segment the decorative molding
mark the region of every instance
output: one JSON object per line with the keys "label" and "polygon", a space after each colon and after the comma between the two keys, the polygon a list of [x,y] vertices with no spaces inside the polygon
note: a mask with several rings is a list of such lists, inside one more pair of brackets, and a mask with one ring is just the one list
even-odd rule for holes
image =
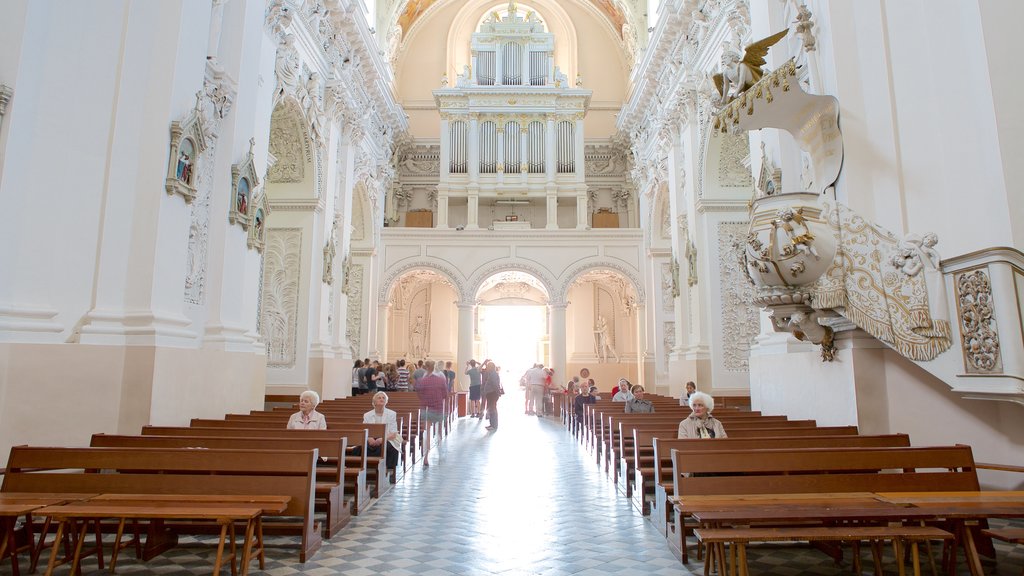
{"label": "decorative molding", "polygon": [[675,349],[676,345],[675,321],[663,321],[662,356],[664,369],[667,373],[669,369],[669,361],[672,353]]}
{"label": "decorative molding", "polygon": [[743,258],[749,222],[719,222],[718,227],[719,280],[721,294],[721,336],[723,343],[723,366],[728,372],[749,372],[750,346],[760,330],[760,316],[758,308],[753,305],[754,291],[746,276],[743,263]]}
{"label": "decorative molding", "polygon": [[408,272],[416,270],[428,270],[444,277],[451,285],[458,297],[458,303],[473,303],[465,290],[465,284],[460,281],[462,277],[459,272],[443,263],[432,260],[419,260],[398,266],[386,271],[384,278],[380,285],[377,300],[378,307],[389,303],[389,295],[392,291],[392,287]]}
{"label": "decorative molding", "polygon": [[589,260],[578,264],[562,274],[563,281],[554,293],[559,301],[568,301],[568,290],[584,273],[590,270],[610,269],[629,279],[636,294],[637,306],[643,305],[646,300],[643,284],[639,279],[639,275],[636,271],[614,262],[595,260]]}
{"label": "decorative molding", "polygon": [[732,188],[752,188],[754,184],[751,172],[744,160],[750,156],[749,141],[745,132],[740,134],[721,134],[716,137],[721,138],[718,168],[718,175],[719,185]]}
{"label": "decorative molding", "polygon": [[269,205],[274,211],[289,212],[320,212],[323,208],[323,201],[318,198],[299,198],[295,199],[275,199],[269,201]]}
{"label": "decorative molding", "polygon": [[276,158],[276,162],[268,169],[267,180],[273,183],[297,183],[305,180],[305,164],[311,160],[310,142],[300,120],[301,115],[294,100],[288,99],[277,106],[272,112],[269,151]]}
{"label": "decorative molding", "polygon": [[348,299],[347,312],[346,336],[350,344],[353,357],[359,357],[361,353],[361,330],[363,323],[362,311],[363,289],[363,264],[349,264],[345,277],[345,284],[347,288]]}
{"label": "decorative molding", "polygon": [[0,121],[6,114],[8,105],[12,98],[14,93],[13,88],[5,84],[0,83]]}
{"label": "decorative molding", "polygon": [[982,268],[955,275],[956,298],[961,330],[962,347],[966,372],[970,374],[997,374],[1003,371],[998,332],[995,316],[992,287],[987,268]]}
{"label": "decorative molding", "polygon": [[203,91],[196,93],[196,102],[194,108],[180,121],[172,121],[170,129],[170,140],[168,170],[165,182],[165,188],[168,195],[178,194],[184,197],[186,202],[190,203],[195,199],[197,192],[196,174],[200,155],[208,148],[208,135],[203,118],[202,105]]}
{"label": "decorative molding", "polygon": [[738,212],[746,214],[749,209],[749,204],[747,201],[727,200],[713,200],[705,198],[697,198],[695,205],[697,213],[700,214],[715,212]]}
{"label": "decorative molding", "polygon": [[275,368],[290,368],[295,366],[298,317],[299,288],[301,275],[301,250],[302,232],[301,228],[282,228],[267,230],[267,243],[264,265],[262,315],[260,323],[263,340],[267,348],[267,366]]}

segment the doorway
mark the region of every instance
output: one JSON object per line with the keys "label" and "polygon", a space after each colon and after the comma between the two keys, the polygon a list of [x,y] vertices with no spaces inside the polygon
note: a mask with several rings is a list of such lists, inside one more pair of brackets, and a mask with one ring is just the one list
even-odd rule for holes
{"label": "doorway", "polygon": [[490,358],[501,368],[501,381],[515,386],[524,372],[537,362],[548,362],[548,354],[546,320],[546,307],[541,305],[485,305],[478,308],[479,360]]}

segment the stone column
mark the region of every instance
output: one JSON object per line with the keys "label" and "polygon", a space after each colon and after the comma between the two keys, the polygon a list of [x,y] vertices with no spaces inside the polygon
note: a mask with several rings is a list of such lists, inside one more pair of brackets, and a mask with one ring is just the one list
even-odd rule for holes
{"label": "stone column", "polygon": [[450,147],[450,118],[445,114],[441,114],[440,139],[440,153],[439,176],[442,181],[446,181],[450,173],[451,152]]}
{"label": "stone column", "polygon": [[437,199],[437,208],[438,216],[436,228],[441,229],[448,229],[448,195],[447,190],[443,191],[439,189]]}
{"label": "stone column", "polygon": [[[457,354],[455,370],[457,374],[461,374],[467,361],[472,359],[473,349],[475,305],[461,302],[457,304],[458,312],[458,327]],[[456,390],[468,390],[468,381],[463,377],[458,377],[457,381]]]}
{"label": "stone column", "polygon": [[471,185],[476,185],[479,179],[480,161],[480,154],[479,145],[480,141],[479,126],[479,115],[474,113],[469,116],[469,126],[467,146],[468,157],[467,155],[469,181]]}
{"label": "stone column", "polygon": [[545,131],[545,173],[547,182],[554,182],[556,175],[557,165],[556,130],[555,116],[549,113],[546,118]]}
{"label": "stone column", "polygon": [[567,346],[566,341],[566,315],[567,303],[563,301],[551,301],[548,306],[550,317],[550,332],[549,337],[551,358],[549,362],[554,370],[554,379],[563,381],[567,380],[566,365]]}
{"label": "stone column", "polygon": [[378,312],[375,325],[377,326],[376,333],[376,349],[373,356],[382,362],[386,361],[388,352],[387,345],[388,330],[387,329],[389,318],[390,305],[386,303],[382,304],[378,304]]}

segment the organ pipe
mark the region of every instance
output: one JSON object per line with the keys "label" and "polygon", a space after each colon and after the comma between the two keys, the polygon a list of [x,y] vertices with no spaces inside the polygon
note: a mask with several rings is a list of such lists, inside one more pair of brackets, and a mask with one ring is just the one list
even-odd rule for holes
{"label": "organ pipe", "polygon": [[488,121],[480,124],[480,173],[484,173],[491,174],[496,173],[497,163],[497,134],[494,122]]}
{"label": "organ pipe", "polygon": [[558,122],[557,129],[557,169],[558,173],[570,173],[574,172],[574,159],[575,153],[574,126],[573,122],[564,120]]}
{"label": "organ pipe", "polygon": [[520,136],[520,126],[518,122],[514,121],[510,121],[505,124],[504,137],[504,159],[505,169],[506,173],[518,173],[521,160],[519,140]]}
{"label": "organ pipe", "polygon": [[450,152],[451,156],[450,167],[450,173],[454,173],[463,174],[467,173],[468,164],[467,159],[467,125],[465,121],[459,120],[451,122],[450,137]]}
{"label": "organ pipe", "polygon": [[547,84],[548,52],[530,51],[530,85],[535,86],[542,86]]}
{"label": "organ pipe", "polygon": [[516,42],[508,41],[502,45],[502,85],[522,85],[522,46]]}
{"label": "organ pipe", "polygon": [[544,126],[542,122],[536,121],[531,121],[528,126],[528,169],[529,173],[545,173],[544,159],[545,155],[544,142]]}
{"label": "organ pipe", "polygon": [[477,84],[482,85],[495,85],[495,51],[479,51],[478,56]]}

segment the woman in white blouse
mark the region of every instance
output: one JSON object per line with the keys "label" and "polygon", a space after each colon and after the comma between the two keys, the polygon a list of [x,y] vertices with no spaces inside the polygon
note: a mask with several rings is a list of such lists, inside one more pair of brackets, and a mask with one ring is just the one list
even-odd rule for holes
{"label": "woman in white blouse", "polygon": [[[387,445],[386,466],[390,471],[396,467],[402,446],[402,439],[398,431],[397,416],[396,412],[386,408],[389,398],[385,392],[379,391],[372,396],[373,410],[364,413],[363,424],[386,424],[385,431]],[[380,456],[385,438],[369,438],[367,456]]]}
{"label": "woman in white blouse", "polygon": [[292,415],[289,420],[287,426],[288,429],[312,429],[314,430],[327,428],[325,417],[314,409],[320,404],[320,396],[314,391],[308,390],[301,393],[299,403],[300,410]]}

